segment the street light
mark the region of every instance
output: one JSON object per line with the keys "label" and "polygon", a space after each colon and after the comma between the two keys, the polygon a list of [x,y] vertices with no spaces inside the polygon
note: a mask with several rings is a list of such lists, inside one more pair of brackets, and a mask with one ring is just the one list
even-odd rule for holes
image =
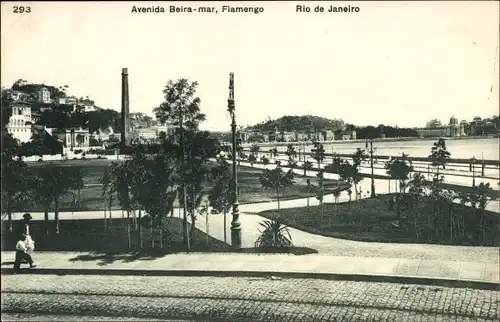
{"label": "street light", "polygon": [[375,196],[375,191],[374,174],[373,151],[374,153],[373,146],[373,139],[366,139],[365,144],[365,146],[368,150],[368,145],[370,145],[370,156],[371,176],[371,197],[374,198]]}
{"label": "street light", "polygon": [[471,159],[472,163],[472,172],[473,176],[472,187],[475,187],[475,168],[476,158],[474,157]]}
{"label": "street light", "polygon": [[231,120],[232,140],[232,157],[233,179],[232,193],[233,197],[232,217],[231,228],[231,244],[234,249],[240,249],[242,244],[241,237],[241,223],[239,219],[239,211],[237,177],[236,144],[236,130],[235,111],[234,88],[234,73],[230,73],[229,82],[228,112],[230,113],[232,121]]}

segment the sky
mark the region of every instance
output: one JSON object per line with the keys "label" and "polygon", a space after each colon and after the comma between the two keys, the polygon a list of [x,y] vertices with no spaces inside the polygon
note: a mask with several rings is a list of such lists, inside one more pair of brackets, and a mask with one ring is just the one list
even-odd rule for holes
{"label": "sky", "polygon": [[[183,78],[199,82],[198,95],[201,99],[201,109],[208,117],[202,128],[212,130],[230,130],[227,111],[229,73],[234,71],[237,124],[250,125],[287,115],[313,115],[340,119],[356,125],[397,125],[401,127],[423,126],[433,117],[447,123],[453,114],[460,120],[470,120],[475,116],[488,117],[499,114],[499,97],[498,41],[499,37],[499,1],[391,2],[209,2],[174,3],[150,2],[32,2],[1,2],[1,85],[8,88],[20,77],[31,83],[69,86],[68,94],[92,98],[101,107],[119,110],[121,105],[121,69],[129,68],[130,111],[150,114],[163,100],[162,91],[167,81]],[[134,6],[163,6],[167,12],[171,5],[189,7],[214,6],[220,13],[131,13]],[[222,5],[264,7],[263,13],[221,13]],[[360,12],[342,13],[326,12],[331,5],[358,6]],[[17,14],[12,12],[15,5],[31,6],[31,13]],[[296,12],[297,4],[307,4],[311,12]],[[317,5],[324,7],[325,12],[313,12]]]}

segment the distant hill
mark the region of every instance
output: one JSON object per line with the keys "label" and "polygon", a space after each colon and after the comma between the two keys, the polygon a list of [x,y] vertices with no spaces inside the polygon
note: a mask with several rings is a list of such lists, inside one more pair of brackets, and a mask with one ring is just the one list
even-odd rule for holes
{"label": "distant hill", "polygon": [[301,116],[289,116],[287,115],[275,120],[267,120],[258,124],[248,127],[247,130],[252,130],[261,132],[274,131],[276,128],[278,131],[289,132],[297,131],[304,132],[319,132],[327,129],[336,130],[342,129],[345,121],[337,119],[328,119],[323,117],[307,115]]}

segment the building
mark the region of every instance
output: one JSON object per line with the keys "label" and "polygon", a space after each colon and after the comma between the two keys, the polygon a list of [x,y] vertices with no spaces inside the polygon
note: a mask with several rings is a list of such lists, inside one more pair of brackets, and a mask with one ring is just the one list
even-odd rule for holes
{"label": "building", "polygon": [[446,128],[444,127],[441,127],[437,128],[417,128],[416,130],[420,137],[425,138],[432,137],[441,137],[446,136]]}
{"label": "building", "polygon": [[355,140],[357,139],[357,135],[356,131],[352,130],[344,129],[342,130],[338,130],[334,132],[334,140]]}
{"label": "building", "polygon": [[12,134],[13,137],[17,139],[21,142],[27,142],[31,139],[32,133],[32,126],[33,122],[31,112],[31,106],[28,104],[20,102],[12,103],[12,115],[6,127],[8,132]]}
{"label": "building", "polygon": [[21,101],[24,102],[28,102],[30,97],[29,96],[29,95],[23,92],[12,90],[14,91],[10,91],[10,96],[12,100],[12,101],[17,102]]}
{"label": "building", "polygon": [[294,132],[281,132],[280,134],[282,142],[292,142],[296,141],[296,133]]}
{"label": "building", "polygon": [[138,135],[139,140],[143,142],[147,142],[156,141],[156,140],[158,137],[159,133],[156,128],[142,128],[136,130]]}
{"label": "building", "polygon": [[109,128],[100,129],[93,134],[94,138],[98,140],[103,142],[108,141],[116,136],[111,126],[107,127]]}
{"label": "building", "polygon": [[454,116],[453,115],[450,119],[448,126],[445,127],[445,136],[450,137],[455,137],[460,136],[460,127],[458,121],[458,119]]}
{"label": "building", "polygon": [[51,103],[51,96],[50,92],[46,87],[42,87],[37,93],[37,96],[38,102],[42,103],[47,104]]}
{"label": "building", "polygon": [[75,108],[78,110],[82,110],[86,112],[91,112],[96,111],[95,101],[88,99],[81,99],[77,101],[76,106]]}
{"label": "building", "polygon": [[331,141],[335,139],[334,131],[328,129],[321,132],[321,139],[324,141]]}
{"label": "building", "polygon": [[458,120],[455,116],[452,116],[449,121],[447,125],[442,125],[439,120],[433,120],[427,123],[427,126],[424,128],[417,128],[416,130],[420,137],[425,137],[423,138],[432,137],[455,137],[464,136],[468,135],[468,129],[467,122],[463,120],[459,123]]}
{"label": "building", "polygon": [[90,134],[88,129],[84,129],[80,128],[67,129],[65,132],[65,146],[68,148],[72,149],[76,148],[89,147],[90,145]]}

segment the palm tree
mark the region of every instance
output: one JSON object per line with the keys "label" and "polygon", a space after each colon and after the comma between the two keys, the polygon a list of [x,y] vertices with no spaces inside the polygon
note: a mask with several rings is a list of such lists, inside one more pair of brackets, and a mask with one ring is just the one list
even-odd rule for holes
{"label": "palm tree", "polygon": [[260,234],[258,238],[255,243],[255,248],[267,249],[271,248],[292,247],[292,238],[288,226],[283,225],[281,222],[272,220],[265,220],[264,222],[258,223],[265,229],[259,231]]}

